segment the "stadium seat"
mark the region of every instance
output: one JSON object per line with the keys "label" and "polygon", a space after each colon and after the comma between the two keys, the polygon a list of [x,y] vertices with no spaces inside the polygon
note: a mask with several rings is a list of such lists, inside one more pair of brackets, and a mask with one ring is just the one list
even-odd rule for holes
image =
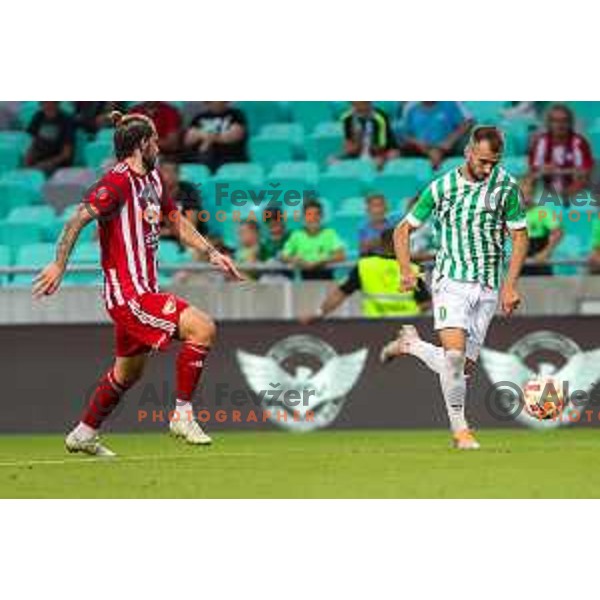
{"label": "stadium seat", "polygon": [[341,131],[341,127],[339,123],[326,123],[318,126],[313,134],[307,137],[305,145],[306,153],[308,159],[314,161],[322,167],[326,165],[329,159],[334,156],[340,156],[343,151],[343,135]]}
{"label": "stadium seat", "polygon": [[318,186],[319,193],[330,200],[336,202],[344,199],[350,197],[363,195],[366,191],[366,187],[363,181],[355,177],[346,175],[338,175],[327,173],[321,176]]}
{"label": "stadium seat", "polygon": [[[576,235],[571,235],[567,234],[561,241],[556,248],[553,254],[553,258],[560,260],[573,259],[577,260],[587,257],[587,253],[582,244],[580,238]],[[574,265],[558,265],[553,268],[554,274],[560,276],[574,276],[582,269]]]}
{"label": "stadium seat", "polygon": [[413,197],[419,193],[427,184],[429,180],[420,179],[412,175],[407,175],[388,173],[384,173],[375,177],[369,188],[371,193],[381,193],[387,198],[396,204],[396,201]]}
{"label": "stadium seat", "polygon": [[114,135],[114,129],[111,127],[107,127],[99,130],[96,134],[95,141],[99,142],[108,143],[108,142],[113,143]]}
{"label": "stadium seat", "polygon": [[312,131],[319,123],[332,120],[334,116],[329,102],[323,101],[294,101],[289,104],[289,108],[292,121],[303,125],[306,131]]}
{"label": "stadium seat", "polygon": [[338,213],[332,221],[330,221],[330,226],[333,227],[344,241],[347,249],[358,247],[358,232],[361,226],[365,224],[366,220],[365,215],[342,215]]}
{"label": "stadium seat", "polygon": [[7,183],[17,184],[29,187],[34,190],[41,193],[42,188],[46,180],[44,173],[38,169],[28,168],[23,168],[4,172],[0,176],[0,182]]}
{"label": "stadium seat", "polygon": [[292,177],[304,179],[310,182],[317,183],[319,176],[319,168],[317,163],[310,161],[289,161],[285,162],[280,162],[274,165],[267,178],[271,181],[276,181],[280,178],[285,177]]}
{"label": "stadium seat", "polygon": [[13,208],[23,206],[29,206],[38,203],[40,198],[40,193],[34,190],[30,186],[23,184],[0,181],[0,216],[4,216],[10,212]]}
{"label": "stadium seat", "polygon": [[276,122],[282,122],[286,120],[285,109],[281,102],[274,101],[238,101],[233,105],[242,110],[246,118],[248,124],[249,130],[251,134],[257,134],[265,124]]}
{"label": "stadium seat", "polygon": [[465,161],[464,157],[459,156],[452,157],[446,158],[437,172],[432,172],[432,173],[429,179],[431,180],[442,175],[451,171],[463,165]]}
{"label": "stadium seat", "polygon": [[501,129],[505,132],[506,142],[506,146],[505,151],[507,155],[526,155],[528,151],[530,131],[529,128],[529,123],[525,120],[511,120],[509,121],[505,121],[500,124]]}
{"label": "stadium seat", "polygon": [[4,220],[0,222],[0,245],[5,245],[14,248],[27,244],[39,243],[42,239],[42,227],[35,223],[27,222],[17,222]]}
{"label": "stadium seat", "polygon": [[[20,247],[16,253],[15,266],[27,267],[31,267],[39,270],[54,259],[55,255],[55,248],[54,244],[36,243],[31,244],[25,244]],[[12,281],[12,285],[23,286],[30,286],[34,277],[34,273],[23,273],[14,275]]]}
{"label": "stadium seat", "polygon": [[304,142],[305,132],[303,125],[296,123],[269,123],[261,128],[259,136],[262,138],[279,139],[288,139],[295,147],[303,146]]}
{"label": "stadium seat", "polygon": [[293,159],[294,155],[293,145],[290,139],[284,138],[275,138],[260,136],[255,136],[250,139],[249,149],[251,157],[253,161],[261,164],[264,168],[268,170],[275,164],[280,161],[289,161]]}
{"label": "stadium seat", "polygon": [[54,207],[58,213],[62,212],[67,206],[79,203],[84,197],[87,191],[97,178],[96,173],[90,169],[73,167],[71,168],[59,169],[46,183],[43,188],[43,195],[47,202]]}
{"label": "stadium seat", "polygon": [[467,101],[462,103],[479,124],[498,124],[502,119],[502,111],[507,105],[507,101]]}
{"label": "stadium seat", "polygon": [[223,180],[229,180],[233,181],[242,180],[248,180],[257,185],[261,185],[263,183],[264,175],[264,169],[261,165],[254,163],[229,163],[220,167],[216,174],[216,178]]}
{"label": "stadium seat", "polygon": [[[9,246],[0,246],[0,267],[10,267],[12,264],[12,255],[11,250]],[[0,274],[0,285],[7,285],[11,279],[10,275],[6,274]]]}
{"label": "stadium seat", "polygon": [[528,171],[528,160],[526,156],[507,156],[503,158],[502,162],[508,172],[515,177],[519,178],[525,175]]}
{"label": "stadium seat", "polygon": [[204,185],[210,180],[211,176],[210,170],[206,165],[196,164],[180,164],[180,180],[187,182],[193,185]]}
{"label": "stadium seat", "polygon": [[9,143],[0,141],[0,173],[15,169],[19,167],[22,159],[22,155],[18,148]]}
{"label": "stadium seat", "polygon": [[6,219],[9,222],[13,222],[32,223],[44,228],[56,220],[56,216],[53,210],[50,206],[42,205],[37,206],[21,206],[13,208],[8,215]]}
{"label": "stadium seat", "polygon": [[66,285],[92,285],[101,283],[102,275],[100,271],[100,251],[99,244],[95,242],[83,242],[78,240],[78,242],[74,249],[73,253],[69,262],[70,266],[98,266],[97,270],[93,272],[77,272],[67,271],[64,281]]}
{"label": "stadium seat", "polygon": [[346,159],[334,163],[329,166],[327,173],[331,175],[352,176],[363,181],[368,181],[372,180],[376,172],[375,166],[372,160],[354,159]]}
{"label": "stadium seat", "polygon": [[588,127],[600,119],[600,101],[569,101],[567,103],[575,113],[576,121],[581,122],[584,128]]}
{"label": "stadium seat", "polygon": [[422,158],[397,158],[386,162],[383,172],[385,174],[412,175],[421,180],[425,181],[430,180],[433,176],[433,174],[429,160]]}
{"label": "stadium seat", "polygon": [[181,264],[190,262],[194,259],[189,252],[183,248],[181,246],[178,242],[171,240],[161,240],[159,247],[158,260],[159,258],[159,264]]}
{"label": "stadium seat", "polygon": [[22,102],[18,112],[18,120],[19,124],[23,129],[27,128],[36,112],[40,109],[40,101],[25,101],[27,102]]}
{"label": "stadium seat", "polygon": [[24,131],[0,131],[0,146],[12,146],[18,153],[20,157],[24,156],[31,143],[31,136]]}
{"label": "stadium seat", "polygon": [[336,215],[340,216],[344,215],[359,215],[366,219],[366,204],[365,197],[361,196],[346,198],[341,202],[339,209],[336,211]]}
{"label": "stadium seat", "polygon": [[83,151],[84,165],[93,169],[98,169],[102,168],[113,159],[113,142],[110,140],[98,140],[89,142],[84,146]]}

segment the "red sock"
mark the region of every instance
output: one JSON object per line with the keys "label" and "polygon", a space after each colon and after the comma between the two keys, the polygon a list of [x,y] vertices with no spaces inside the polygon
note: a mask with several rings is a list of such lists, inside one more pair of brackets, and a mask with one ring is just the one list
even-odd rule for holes
{"label": "red sock", "polygon": [[177,400],[183,402],[190,402],[199,381],[204,365],[205,360],[210,350],[209,348],[203,345],[185,342],[182,346],[177,356],[176,363],[176,378]]}
{"label": "red sock", "polygon": [[114,376],[112,369],[101,378],[82,416],[81,421],[94,429],[98,429],[102,423],[112,412],[119,402],[122,396],[128,387],[118,383]]}

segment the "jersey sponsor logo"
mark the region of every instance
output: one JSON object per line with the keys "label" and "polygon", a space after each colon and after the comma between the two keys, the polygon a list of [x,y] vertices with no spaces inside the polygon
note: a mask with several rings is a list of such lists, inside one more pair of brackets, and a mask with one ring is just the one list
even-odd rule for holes
{"label": "jersey sponsor logo", "polygon": [[[538,331],[522,337],[505,352],[484,348],[481,353],[483,367],[493,385],[491,392],[486,395],[486,404],[492,415],[499,420],[508,421],[513,420],[531,428],[553,428],[580,420],[581,414],[590,401],[590,393],[600,378],[600,348],[584,352],[575,341],[555,331]],[[554,381],[558,386],[564,406],[560,418],[545,420],[541,420],[525,409],[525,394],[532,392],[540,382]]]}
{"label": "jersey sponsor logo", "polygon": [[[236,355],[239,366],[252,392],[258,396],[262,408],[271,422],[289,430],[308,431],[328,426],[336,419],[347,400],[347,395],[356,384],[364,369],[368,353],[366,347],[349,354],[339,355],[332,346],[317,337],[306,335],[294,335],[283,339],[274,344],[265,355],[255,355],[238,349]],[[285,410],[292,418],[296,412],[301,417],[281,420],[271,413]],[[274,406],[278,411],[271,411]]]}

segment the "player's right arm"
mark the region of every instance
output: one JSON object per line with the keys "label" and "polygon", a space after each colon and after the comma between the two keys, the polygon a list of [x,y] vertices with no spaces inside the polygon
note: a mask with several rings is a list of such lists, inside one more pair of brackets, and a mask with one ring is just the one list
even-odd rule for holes
{"label": "player's right arm", "polygon": [[434,182],[422,192],[417,202],[411,210],[395,229],[394,234],[394,246],[396,257],[400,267],[401,277],[401,291],[403,292],[415,289],[418,279],[411,266],[410,243],[410,236],[411,232],[420,227],[428,219],[432,212],[435,204],[433,192]]}
{"label": "player's right arm", "polygon": [[98,214],[90,205],[82,202],[77,207],[74,213],[65,224],[62,230],[57,243],[55,260],[47,265],[35,279],[33,287],[33,296],[36,298],[46,295],[50,295],[54,293],[58,290],[68,263],[69,258],[75,245],[81,231],[88,223],[97,218]]}

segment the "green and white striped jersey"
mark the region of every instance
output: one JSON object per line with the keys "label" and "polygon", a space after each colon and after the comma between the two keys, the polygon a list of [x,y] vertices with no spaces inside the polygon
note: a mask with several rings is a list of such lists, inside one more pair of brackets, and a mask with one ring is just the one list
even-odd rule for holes
{"label": "green and white striped jersey", "polygon": [[519,229],[526,227],[525,213],[520,200],[520,192],[517,180],[499,165],[484,182],[472,182],[463,177],[458,167],[433,181],[422,193],[418,201],[406,218],[412,226],[418,227],[433,214],[439,245],[436,257],[436,272],[452,279],[471,282],[477,281],[484,285],[497,289],[502,277],[506,228]]}

